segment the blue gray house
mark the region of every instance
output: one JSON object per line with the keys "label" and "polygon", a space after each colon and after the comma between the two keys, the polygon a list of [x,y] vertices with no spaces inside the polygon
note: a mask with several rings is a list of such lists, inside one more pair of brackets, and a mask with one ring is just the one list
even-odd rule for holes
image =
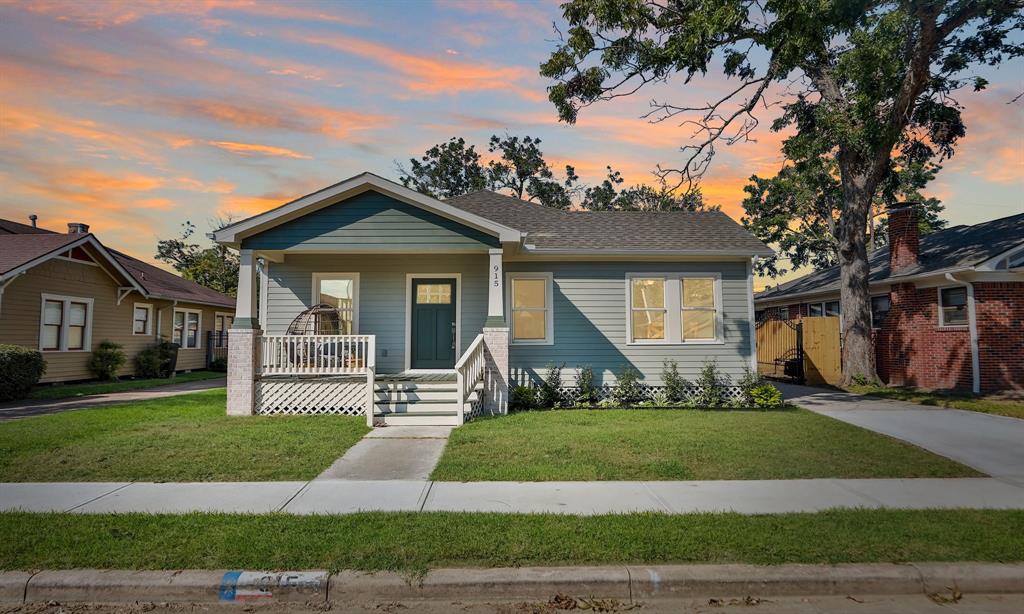
{"label": "blue gray house", "polygon": [[[509,385],[538,379],[549,364],[564,364],[563,379],[571,387],[577,367],[591,366],[600,384],[614,384],[616,376],[632,365],[648,384],[659,385],[664,360],[676,360],[683,376],[693,378],[707,359],[734,378],[755,367],[752,259],[772,251],[721,212],[580,212],[556,210],[484,190],[442,202],[366,172],[215,232],[212,239],[241,251],[241,267],[236,317],[230,335],[228,414],[333,413],[366,415],[369,424],[459,424],[482,411],[505,412]],[[309,319],[315,325],[288,332],[298,316],[315,305],[330,305],[330,316]]]}

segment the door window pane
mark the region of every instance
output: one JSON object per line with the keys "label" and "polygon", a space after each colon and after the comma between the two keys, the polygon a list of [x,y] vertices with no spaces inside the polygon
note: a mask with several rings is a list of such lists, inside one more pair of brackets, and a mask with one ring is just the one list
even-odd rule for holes
{"label": "door window pane", "polygon": [[355,305],[354,301],[355,279],[321,279],[318,285],[319,303],[329,305],[337,309],[339,317],[339,334],[354,334]]}
{"label": "door window pane", "polygon": [[453,287],[449,284],[418,284],[416,288],[416,304],[451,304],[452,300],[451,291]]}

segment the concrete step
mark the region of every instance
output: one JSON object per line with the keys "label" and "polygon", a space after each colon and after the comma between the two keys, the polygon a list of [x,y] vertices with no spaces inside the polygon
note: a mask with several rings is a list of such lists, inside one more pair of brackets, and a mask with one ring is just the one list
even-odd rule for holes
{"label": "concrete step", "polygon": [[381,403],[379,402],[375,404],[375,413],[381,413],[418,414],[444,412],[457,413],[457,404],[451,400],[446,401],[406,403],[405,402],[389,403]]}
{"label": "concrete step", "polygon": [[383,390],[377,389],[375,392],[375,397],[378,402],[429,402],[438,401],[451,402],[455,400],[457,395],[457,390],[453,388],[451,389],[388,390]]}
{"label": "concrete step", "polygon": [[458,426],[458,416],[456,412],[441,412],[437,415],[426,413],[402,414],[391,413],[380,415],[375,414],[374,419],[375,424],[382,424],[390,426]]}

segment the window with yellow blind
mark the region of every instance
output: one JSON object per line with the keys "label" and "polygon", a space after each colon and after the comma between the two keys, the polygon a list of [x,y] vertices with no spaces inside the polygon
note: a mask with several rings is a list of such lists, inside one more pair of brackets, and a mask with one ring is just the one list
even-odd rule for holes
{"label": "window with yellow blind", "polygon": [[552,275],[548,273],[514,273],[509,275],[509,307],[511,344],[549,344],[553,343]]}
{"label": "window with yellow blind", "polygon": [[628,312],[627,331],[627,343],[632,345],[653,344],[684,344],[721,343],[723,335],[721,293],[721,276],[717,273],[632,273],[626,275]]}

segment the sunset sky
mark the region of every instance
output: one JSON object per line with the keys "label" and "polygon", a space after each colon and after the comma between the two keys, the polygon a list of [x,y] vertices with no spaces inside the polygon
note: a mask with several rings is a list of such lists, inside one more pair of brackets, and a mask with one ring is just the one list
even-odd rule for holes
{"label": "sunset sky", "polygon": [[[365,170],[395,179],[395,165],[452,136],[463,136],[483,150],[491,133],[540,136],[549,162],[574,164],[584,180],[599,182],[608,163],[621,170],[628,182],[651,182],[654,166],[678,164],[691,130],[668,124],[652,125],[641,119],[652,94],[674,102],[700,102],[723,90],[726,81],[714,73],[685,87],[678,80],[651,92],[587,108],[576,126],[560,125],[537,68],[555,46],[552,21],[564,26],[556,1],[526,3],[443,0],[431,2],[287,2],[217,0],[169,2],[99,0],[0,2],[0,216],[23,222],[34,212],[45,227],[60,231],[68,221],[84,221],[108,245],[151,261],[157,239],[175,235],[183,220],[192,220],[205,233],[214,215],[250,215]],[[961,92],[969,134],[928,191],[944,201],[951,224],[974,223],[1024,211],[1024,103],[1007,104],[1024,86],[1024,62],[979,71],[993,83],[986,93]],[[779,168],[779,135],[768,133],[766,121],[756,134],[758,141],[723,149],[704,185],[705,198],[739,219],[743,185],[752,173],[773,174]]]}

